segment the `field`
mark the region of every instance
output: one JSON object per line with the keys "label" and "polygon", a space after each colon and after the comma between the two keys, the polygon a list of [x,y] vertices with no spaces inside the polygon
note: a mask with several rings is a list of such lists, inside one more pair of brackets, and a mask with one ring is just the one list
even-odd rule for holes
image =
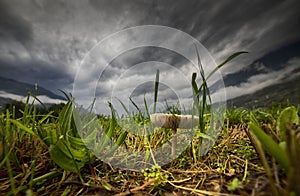
{"label": "field", "polygon": [[[178,157],[170,163],[161,167],[155,165],[150,169],[142,171],[132,171],[119,169],[103,162],[95,157],[81,144],[79,135],[69,136],[65,134],[76,129],[73,124],[74,112],[71,112],[72,106],[71,99],[58,113],[58,117],[52,110],[45,114],[39,114],[35,105],[26,104],[23,110],[17,111],[13,107],[0,115],[0,193],[6,195],[24,194],[31,195],[268,195],[294,193],[299,194],[299,185],[293,184],[294,180],[299,180],[299,169],[290,161],[299,161],[299,128],[298,124],[291,125],[296,114],[298,120],[299,110],[292,106],[274,105],[264,109],[250,111],[245,109],[228,109],[221,133],[213,147],[204,157],[198,155],[200,137],[196,135],[190,146]],[[119,139],[122,134],[118,126],[114,126],[112,118],[102,116],[97,119],[104,126],[109,127],[104,131],[109,135],[109,130],[113,130],[112,138]],[[265,144],[270,137],[273,142],[270,146],[285,141],[285,152],[276,156]],[[129,148],[134,144],[133,139],[142,143],[146,139],[126,135],[119,146]],[[287,128],[296,135],[294,140],[290,138],[288,134],[286,139],[279,133],[280,122],[292,126]],[[251,131],[260,126],[264,134],[264,142],[260,142],[260,133]],[[158,137],[153,133],[149,141],[153,147]],[[147,145],[139,147],[139,151],[147,151]],[[169,140],[170,134],[165,134],[165,139]],[[67,149],[61,143],[67,144]],[[284,164],[288,159],[288,166]],[[292,173],[297,175],[290,175],[291,167]]]}
{"label": "field", "polygon": [[[246,52],[238,52],[228,58],[209,74],[205,76],[199,59],[199,67],[202,84],[198,85],[196,81],[197,73],[193,73],[191,83],[193,91],[193,105],[190,110],[192,123],[195,115],[198,120],[195,128],[183,128],[176,131],[179,123],[177,114],[181,114],[181,109],[176,106],[168,107],[167,113],[173,121],[171,126],[166,126],[154,128],[146,100],[144,100],[144,111],[131,99],[132,104],[136,108],[136,112],[131,112],[120,102],[127,114],[120,116],[110,102],[111,115],[97,115],[92,113],[93,103],[90,108],[83,109],[75,106],[73,96],[64,93],[68,100],[66,104],[40,108],[35,103],[44,106],[34,94],[29,94],[26,104],[14,102],[0,112],[0,194],[7,195],[300,195],[300,156],[300,146],[299,105],[283,104],[270,104],[263,109],[250,110],[242,108],[233,109],[228,107],[223,118],[219,118],[213,111],[208,87],[206,81],[220,68],[232,59]],[[154,104],[157,101],[159,80],[159,69],[155,80]],[[184,142],[186,138],[191,138],[183,150],[176,157],[176,151]],[[167,151],[158,151],[159,156],[154,156],[154,151],[162,146],[166,146]],[[171,161],[165,164],[158,164],[171,157]],[[176,142],[169,144],[170,138],[177,138]],[[219,134],[209,134],[217,131],[221,130]],[[191,135],[189,129],[195,131]]]}

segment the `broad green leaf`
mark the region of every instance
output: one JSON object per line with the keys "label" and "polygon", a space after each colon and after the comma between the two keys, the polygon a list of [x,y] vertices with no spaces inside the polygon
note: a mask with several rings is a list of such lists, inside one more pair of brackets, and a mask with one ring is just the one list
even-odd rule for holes
{"label": "broad green leaf", "polygon": [[289,124],[295,123],[298,124],[298,119],[299,121],[297,114],[297,110],[296,108],[292,106],[293,107],[288,107],[283,110],[280,114],[278,121],[278,124],[277,124],[280,131],[280,133],[281,141],[286,141],[286,126]]}
{"label": "broad green leaf", "polygon": [[257,138],[263,147],[270,155],[274,157],[279,164],[287,171],[288,171],[290,165],[290,161],[288,156],[286,152],[273,140],[271,136],[267,135],[259,126],[254,123],[250,122],[249,125],[252,132]]}
{"label": "broad green leaf", "polygon": [[58,145],[50,145],[49,150],[50,155],[52,160],[59,166],[63,169],[71,172],[75,172],[78,173],[80,168],[82,168],[85,164],[85,162],[79,161],[77,161],[71,158],[63,151],[61,149]]}
{"label": "broad green leaf", "polygon": [[49,145],[54,144],[56,143],[58,139],[55,127],[53,126],[43,126],[45,127],[41,127],[38,129],[38,133],[41,139],[45,142],[47,146],[51,146]]}
{"label": "broad green leaf", "polygon": [[82,149],[86,147],[84,143],[81,138],[74,137],[68,133],[67,135],[67,139],[70,144],[71,147],[75,149]]}
{"label": "broad green leaf", "polygon": [[[72,159],[73,158],[80,161],[85,162],[89,161],[88,151],[85,146],[84,147],[83,145],[81,149],[72,147],[70,143],[66,141],[62,140],[61,140],[57,142],[56,146],[67,156]],[[73,146],[75,145],[74,143]]]}

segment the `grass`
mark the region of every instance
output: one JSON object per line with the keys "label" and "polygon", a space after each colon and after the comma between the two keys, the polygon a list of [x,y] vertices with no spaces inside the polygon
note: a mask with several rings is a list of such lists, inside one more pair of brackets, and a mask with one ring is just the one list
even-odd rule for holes
{"label": "grass", "polygon": [[[14,111],[8,111],[0,114],[0,125],[1,129],[0,136],[0,193],[13,195],[24,193],[42,195],[108,194],[126,195],[130,193],[139,194],[164,195],[168,193],[173,194],[211,195],[219,194],[224,195],[230,194],[247,195],[272,195],[271,189],[269,185],[270,181],[266,170],[255,147],[248,136],[250,130],[248,125],[251,114],[257,118],[260,125],[266,133],[276,136],[277,119],[283,109],[282,107],[252,111],[244,109],[231,109],[227,111],[225,122],[221,134],[213,148],[207,155],[194,160],[191,147],[185,150],[178,158],[161,168],[157,166],[142,172],[126,171],[114,168],[89,154],[81,152],[84,156],[80,158],[69,157],[65,160],[71,165],[75,165],[74,168],[63,167],[53,160],[55,155],[60,157],[57,150],[52,157],[51,152],[55,146],[50,146],[58,143],[58,141],[50,141],[49,136],[41,135],[41,131],[53,130],[57,133],[64,135],[62,128],[69,129],[73,126],[70,120],[65,125],[59,117],[52,116],[51,112],[43,115],[36,114],[34,105],[26,104],[21,118],[14,119]],[[270,154],[265,154],[265,159],[272,168],[269,172],[274,176],[273,184],[283,190],[289,187],[287,175]],[[142,151],[147,146],[143,139],[128,134],[123,144],[129,148],[138,148]],[[171,136],[162,131],[157,131],[151,137],[149,142],[154,149],[162,135],[166,141]],[[59,114],[68,120],[66,111],[70,110],[68,103]],[[113,120],[107,117],[102,117],[98,119],[108,124]],[[114,126],[115,131],[111,136],[117,139],[121,133]],[[67,145],[76,157],[76,151]],[[197,145],[197,137],[192,143]],[[79,160],[85,160],[82,164]]]}
{"label": "grass", "polygon": [[[7,195],[164,195],[295,195],[300,193],[298,184],[300,173],[297,164],[299,165],[299,107],[275,105],[264,109],[250,110],[241,108],[235,109],[227,109],[221,131],[212,148],[206,155],[200,156],[203,138],[210,138],[206,134],[207,129],[214,129],[209,123],[214,114],[210,110],[210,96],[206,81],[220,68],[226,63],[243,52],[232,55],[206,77],[199,59],[200,76],[203,82],[200,86],[196,82],[197,73],[193,73],[191,84],[194,95],[192,114],[199,116],[199,121],[195,136],[188,147],[173,161],[161,167],[157,163],[161,160],[153,158],[152,150],[168,143],[172,136],[171,132],[162,128],[153,130],[153,126],[145,126],[150,121],[146,98],[144,102],[146,111],[142,111],[138,105],[130,98],[131,102],[136,109],[137,113],[130,113],[122,102],[120,102],[127,114],[124,118],[120,117],[110,102],[111,116],[96,116],[89,111],[92,107],[85,110],[75,108],[73,98],[65,93],[69,101],[58,111],[46,110],[41,114],[34,103],[39,100],[33,95],[29,95],[27,101],[22,108],[11,106],[0,114],[0,193]],[[120,164],[126,164],[131,155],[127,155],[116,157],[114,153],[120,153],[123,148],[137,152],[144,152],[145,157],[140,157],[133,163],[143,169],[146,163],[153,164],[148,169],[133,171],[119,169],[100,160],[99,155],[116,159]],[[154,100],[158,99],[159,71],[156,72]],[[167,105],[171,113],[180,113],[178,106]],[[33,96],[33,102],[29,104],[29,96]],[[132,134],[133,127],[139,135]],[[111,143],[111,138],[116,143]]]}

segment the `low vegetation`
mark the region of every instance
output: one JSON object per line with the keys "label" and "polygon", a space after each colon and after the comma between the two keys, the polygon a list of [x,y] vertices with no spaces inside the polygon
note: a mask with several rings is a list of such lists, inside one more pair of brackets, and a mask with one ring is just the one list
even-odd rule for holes
{"label": "low vegetation", "polygon": [[[72,120],[67,116],[72,104],[71,100],[61,109],[59,117],[54,116],[50,112],[41,116],[36,112],[35,105],[26,104],[21,118],[15,118],[14,113],[8,110],[0,115],[0,190],[2,194],[12,195],[26,193],[30,195],[84,195],[88,194],[97,195],[130,195],[169,195],[173,194],[210,195],[226,195],[230,194],[247,195],[295,195],[299,194],[299,185],[295,182],[299,181],[299,144],[299,109],[293,106],[282,108],[278,104],[276,107],[251,111],[244,109],[228,109],[221,135],[207,155],[195,159],[192,152],[193,146],[197,149],[197,137],[193,140],[191,147],[186,149],[180,156],[170,163],[162,167],[155,165],[151,168],[143,171],[128,171],[115,168],[99,160],[90,153],[76,136],[66,136],[63,129],[69,130],[73,129]],[[113,120],[106,116],[102,116],[98,119],[106,126]],[[131,134],[124,141],[127,147],[134,144]],[[112,136],[117,140],[119,138],[118,127],[115,127],[116,131]],[[153,145],[158,138],[154,133],[150,139]],[[166,135],[164,139],[168,139],[169,135]]]}
{"label": "low vegetation", "polygon": [[[164,128],[157,128],[151,135],[145,133],[154,127],[143,126],[151,120],[145,99],[146,112],[141,111],[134,101],[130,99],[138,112],[130,113],[123,105],[127,115],[126,119],[132,120],[137,124],[136,129],[145,134],[135,135],[127,131],[126,122],[120,127],[121,120],[110,102],[111,116],[97,116],[83,109],[84,113],[74,106],[73,98],[65,93],[69,101],[64,105],[48,110],[38,110],[36,104],[39,100],[33,96],[33,102],[29,104],[29,97],[22,107],[11,105],[4,110],[0,110],[0,193],[6,195],[154,195],[300,195],[299,183],[300,179],[300,145],[299,106],[292,106],[272,105],[264,109],[250,110],[242,108],[235,109],[229,108],[221,128],[221,133],[208,153],[203,156],[199,153],[203,147],[201,141],[207,137],[206,132],[209,128],[210,104],[210,97],[206,82],[213,73],[227,62],[242,53],[236,53],[221,64],[206,77],[200,64],[200,76],[204,82],[200,86],[196,82],[197,73],[193,74],[191,83],[194,94],[194,104],[191,113],[199,117],[198,127],[190,145],[176,158],[168,164],[161,166],[152,158],[152,150],[169,141],[172,136],[172,131]],[[152,167],[141,170],[124,170],[104,162],[98,158],[101,153],[109,157],[123,148],[139,152],[145,152],[145,156],[138,160],[136,164],[143,164],[152,159]],[[159,71],[157,71],[154,100],[158,99]],[[172,109],[171,113],[180,113],[180,109],[175,106],[166,106]],[[125,163],[127,159],[119,159],[120,164]],[[109,143],[110,139],[115,140],[114,144]]]}

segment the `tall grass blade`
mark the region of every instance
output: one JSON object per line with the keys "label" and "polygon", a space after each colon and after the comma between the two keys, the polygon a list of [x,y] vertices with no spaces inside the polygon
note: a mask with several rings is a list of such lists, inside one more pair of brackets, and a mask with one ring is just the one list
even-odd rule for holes
{"label": "tall grass blade", "polygon": [[192,76],[192,84],[194,99],[194,101],[197,101],[196,106],[199,100],[199,92],[198,87],[196,81],[197,73],[193,73]]}
{"label": "tall grass blade", "polygon": [[66,136],[66,134],[71,128],[71,122],[73,117],[72,116],[74,107],[73,102],[72,100],[69,100],[66,105],[65,105],[60,113],[58,118],[60,125],[61,129],[59,130],[61,131],[60,134],[63,134],[61,135]]}
{"label": "tall grass blade", "polygon": [[249,53],[245,51],[240,51],[242,52],[237,52],[228,57],[225,61],[218,65],[213,71],[209,73],[206,79],[207,80],[217,71],[227,63],[238,56],[245,53]]}
{"label": "tall grass blade", "polygon": [[102,152],[104,148],[105,148],[109,141],[112,137],[116,127],[117,127],[117,122],[115,114],[115,111],[111,103],[109,101],[109,106],[111,110],[111,117],[112,115],[110,122],[110,126],[109,124],[108,131],[103,136],[100,140],[99,142],[100,146],[95,150],[98,152]]}
{"label": "tall grass blade", "polygon": [[29,93],[30,96],[34,98],[34,100],[37,100],[43,107],[45,110],[47,108],[45,104],[35,95],[34,95],[31,93]]}
{"label": "tall grass blade", "polygon": [[158,95],[159,80],[159,71],[157,68],[156,75],[155,83],[154,94],[154,102],[153,113],[156,113],[156,106]]}
{"label": "tall grass blade", "polygon": [[117,99],[125,111],[129,118],[131,118],[131,115],[129,111],[125,105],[121,100],[117,98]]}
{"label": "tall grass blade", "polygon": [[69,96],[67,93],[60,89],[57,89],[64,94],[68,101],[72,100],[72,95],[70,94]]}
{"label": "tall grass blade", "polygon": [[140,116],[141,114],[142,116],[142,111],[141,110],[138,106],[132,99],[130,96],[129,99],[134,106],[137,110]]}
{"label": "tall grass blade", "polygon": [[287,171],[288,171],[290,165],[290,161],[288,156],[286,152],[273,140],[271,136],[267,135],[258,125],[252,122],[250,122],[249,125],[252,132],[257,138],[260,142],[265,150],[276,159],[277,162]]}
{"label": "tall grass blade", "polygon": [[272,172],[270,167],[269,167],[267,159],[265,155],[265,151],[263,149],[262,145],[260,141],[255,135],[251,130],[248,136],[250,139],[256,150],[256,151],[260,157],[261,161],[266,173],[269,180],[269,182],[273,195],[277,196],[279,195],[276,187],[273,178]]}
{"label": "tall grass blade", "polygon": [[148,107],[147,102],[145,95],[144,96],[144,101],[145,111],[146,113],[148,118],[150,118],[150,115]]}
{"label": "tall grass blade", "polygon": [[[192,81],[193,97],[194,102],[193,107],[192,114],[195,115],[197,114],[199,116],[200,116],[201,111],[199,103],[200,99],[199,101],[199,91],[196,81],[197,73],[193,73],[192,76]],[[200,124],[201,119],[199,118],[199,120],[198,124]],[[195,114],[195,110],[196,110],[196,114]]]}

